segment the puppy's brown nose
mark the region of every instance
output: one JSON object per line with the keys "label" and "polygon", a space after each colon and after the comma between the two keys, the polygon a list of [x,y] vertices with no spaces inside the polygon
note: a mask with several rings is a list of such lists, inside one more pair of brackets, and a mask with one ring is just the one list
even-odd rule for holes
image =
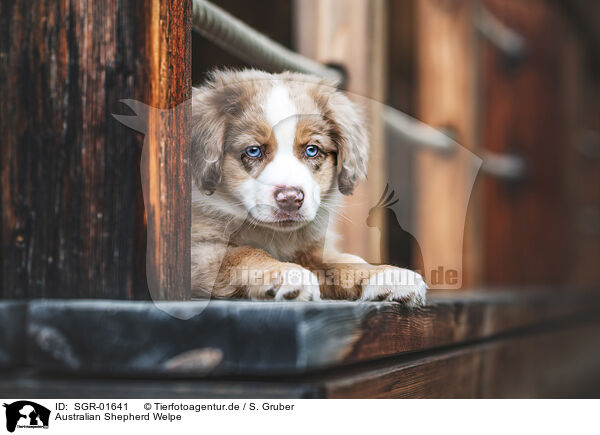
{"label": "puppy's brown nose", "polygon": [[280,209],[287,212],[294,212],[300,209],[302,205],[304,197],[303,191],[297,188],[293,187],[286,187],[277,188],[274,193],[275,200]]}

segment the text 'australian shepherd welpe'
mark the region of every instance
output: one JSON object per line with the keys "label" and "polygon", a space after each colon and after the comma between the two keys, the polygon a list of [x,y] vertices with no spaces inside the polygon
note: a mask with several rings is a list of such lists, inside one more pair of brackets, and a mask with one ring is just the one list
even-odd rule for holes
{"label": "text 'australian shepherd welpe'", "polygon": [[337,216],[342,195],[351,195],[356,184],[365,178],[369,151],[369,140],[364,118],[359,107],[336,88],[336,83],[304,74],[290,73],[272,74],[255,70],[212,72],[205,84],[193,91],[192,110],[192,173],[194,182],[192,208],[192,293],[194,297],[239,298],[247,299],[304,301],[326,299],[397,301],[409,306],[419,306],[425,304],[427,287],[420,274],[393,266],[369,264],[358,256],[337,252],[329,221]]}

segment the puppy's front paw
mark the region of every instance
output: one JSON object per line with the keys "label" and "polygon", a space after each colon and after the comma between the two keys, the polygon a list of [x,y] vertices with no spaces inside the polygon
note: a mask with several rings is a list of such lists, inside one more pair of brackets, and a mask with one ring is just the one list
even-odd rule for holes
{"label": "puppy's front paw", "polygon": [[286,265],[272,275],[269,284],[264,284],[254,288],[248,288],[248,292],[251,298],[256,299],[269,299],[279,301],[283,301],[287,300],[294,301],[301,301],[320,300],[320,289],[317,276],[308,270],[296,265]]}
{"label": "puppy's front paw", "polygon": [[412,271],[395,267],[385,267],[382,271],[374,273],[367,282],[363,285],[361,297],[358,299],[365,301],[397,301],[411,307],[420,306],[425,305],[427,286],[421,275]]}

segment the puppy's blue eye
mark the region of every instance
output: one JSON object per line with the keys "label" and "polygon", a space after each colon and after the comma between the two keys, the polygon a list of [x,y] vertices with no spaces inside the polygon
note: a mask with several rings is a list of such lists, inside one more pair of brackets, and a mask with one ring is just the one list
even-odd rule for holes
{"label": "puppy's blue eye", "polygon": [[319,148],[315,145],[308,145],[305,149],[305,155],[310,158],[316,157],[317,156],[319,152]]}
{"label": "puppy's blue eye", "polygon": [[250,146],[245,149],[245,153],[248,157],[253,158],[259,158],[262,154],[260,147],[256,146]]}

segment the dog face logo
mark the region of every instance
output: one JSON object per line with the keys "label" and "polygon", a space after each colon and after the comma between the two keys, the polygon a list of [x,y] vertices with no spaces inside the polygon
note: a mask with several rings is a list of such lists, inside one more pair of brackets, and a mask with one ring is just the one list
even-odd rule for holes
{"label": "dog face logo", "polygon": [[4,404],[6,416],[6,427],[9,432],[14,432],[16,428],[48,428],[50,415],[51,411],[43,406],[31,401],[21,400],[23,401],[17,401],[10,404]]}
{"label": "dog face logo", "polygon": [[[401,198],[396,198],[394,190],[389,191],[389,184],[387,184],[384,191],[379,200],[369,211],[366,223],[367,227],[375,227],[379,224],[384,223],[388,225],[387,232],[394,237],[394,241],[397,245],[392,253],[388,253],[384,244],[380,244],[381,257],[384,258],[387,253],[391,263],[397,266],[416,269],[421,274],[423,271],[423,259],[419,243],[413,235],[402,226],[403,219],[396,214],[395,208],[401,207],[403,204],[397,205]],[[383,232],[381,228],[378,229]]]}

